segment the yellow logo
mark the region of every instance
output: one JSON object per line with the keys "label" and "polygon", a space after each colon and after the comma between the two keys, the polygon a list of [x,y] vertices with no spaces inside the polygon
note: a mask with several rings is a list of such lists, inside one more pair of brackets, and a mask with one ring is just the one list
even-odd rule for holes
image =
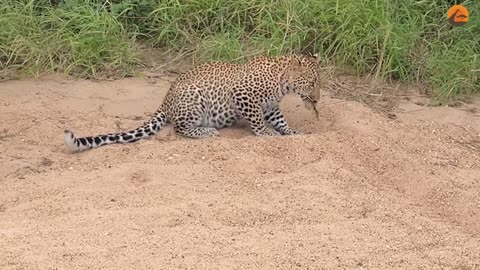
{"label": "yellow logo", "polygon": [[469,13],[468,11],[463,5],[459,4],[460,5],[455,5],[450,8],[447,13],[447,17],[450,24],[454,26],[461,26],[467,23],[469,19]]}

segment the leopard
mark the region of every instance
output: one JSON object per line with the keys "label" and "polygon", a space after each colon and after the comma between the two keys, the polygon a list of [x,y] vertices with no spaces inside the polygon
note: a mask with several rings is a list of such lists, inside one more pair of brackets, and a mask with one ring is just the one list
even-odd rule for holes
{"label": "leopard", "polygon": [[225,61],[214,61],[204,63],[192,68],[179,76],[172,82],[159,107],[151,117],[136,128],[129,131],[82,137],[76,137],[70,129],[64,129],[64,142],[68,149],[74,152],[78,152],[103,146],[118,143],[122,144],[131,143],[153,136],[169,123],[173,126],[174,133],[187,138],[195,139],[215,137],[220,136],[219,129],[230,127],[241,119],[245,119],[254,135],[264,136],[301,135],[305,133],[290,127],[280,109],[280,103],[287,94],[293,94],[300,97],[306,108],[314,112],[318,120],[318,111],[316,107],[318,102],[319,66],[318,54],[310,55],[293,53],[277,56],[270,56],[264,55],[256,56],[243,63],[236,63]]}

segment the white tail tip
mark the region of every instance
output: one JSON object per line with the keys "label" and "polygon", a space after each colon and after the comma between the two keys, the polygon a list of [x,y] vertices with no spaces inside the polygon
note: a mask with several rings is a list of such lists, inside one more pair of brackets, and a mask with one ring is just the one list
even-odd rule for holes
{"label": "white tail tip", "polygon": [[64,142],[68,149],[74,152],[78,151],[79,150],[78,147],[75,142],[76,139],[73,133],[69,130],[65,130],[64,133]]}

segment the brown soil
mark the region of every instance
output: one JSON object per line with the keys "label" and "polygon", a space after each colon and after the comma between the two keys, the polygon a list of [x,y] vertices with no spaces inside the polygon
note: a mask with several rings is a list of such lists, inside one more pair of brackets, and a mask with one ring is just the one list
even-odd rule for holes
{"label": "brown soil", "polygon": [[360,102],[334,98],[324,90],[318,122],[296,97],[287,97],[282,106],[291,125],[307,135],[264,138],[254,137],[245,123],[221,131],[222,137],[202,140],[192,140],[176,136],[169,125],[156,137],[133,144],[108,146],[77,154],[68,153],[63,144],[63,129],[72,129],[77,136],[124,130],[140,124],[158,107],[169,85],[165,79],[133,78],[107,82],[79,81],[55,78],[9,81],[0,84],[0,269],[351,269],[480,269],[480,115],[476,104],[456,108],[420,106],[418,100],[398,101],[387,115]]}

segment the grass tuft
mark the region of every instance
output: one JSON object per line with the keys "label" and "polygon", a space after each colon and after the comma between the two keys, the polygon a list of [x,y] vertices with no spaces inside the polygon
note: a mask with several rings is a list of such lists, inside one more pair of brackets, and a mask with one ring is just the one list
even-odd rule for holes
{"label": "grass tuft", "polygon": [[38,1],[9,1],[0,8],[0,68],[4,74],[23,73],[38,76],[42,73],[63,72],[84,77],[95,77],[103,75],[130,75],[136,62],[136,51],[123,26],[112,14],[101,12],[93,6],[89,4],[71,6],[67,4],[60,8],[54,8],[47,5],[41,6]]}

